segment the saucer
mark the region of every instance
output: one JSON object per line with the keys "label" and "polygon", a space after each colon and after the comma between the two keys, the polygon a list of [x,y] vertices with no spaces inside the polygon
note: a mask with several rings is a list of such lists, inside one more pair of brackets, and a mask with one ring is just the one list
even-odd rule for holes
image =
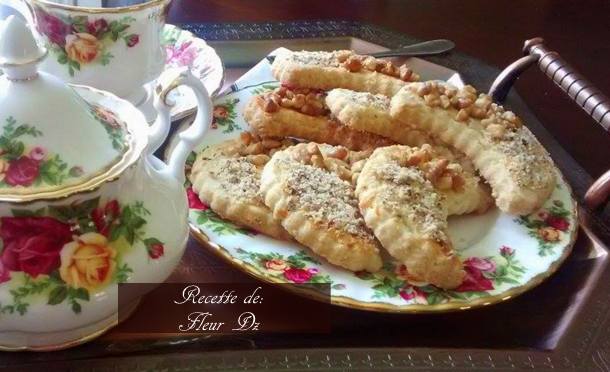
{"label": "saucer", "polygon": [[[188,66],[193,74],[201,80],[212,98],[220,91],[223,84],[224,76],[224,67],[220,58],[214,49],[207,44],[204,40],[197,37],[190,32],[169,23],[164,26],[161,42],[166,52],[165,70],[171,68]],[[180,86],[168,94],[168,100],[172,103],[171,116],[172,121],[180,119],[196,112],[197,102],[194,94],[188,87]]]}

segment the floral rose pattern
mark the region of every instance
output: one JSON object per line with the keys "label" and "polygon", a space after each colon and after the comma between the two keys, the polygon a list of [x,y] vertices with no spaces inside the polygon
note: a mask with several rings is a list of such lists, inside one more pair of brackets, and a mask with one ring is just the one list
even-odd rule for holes
{"label": "floral rose pattern", "polygon": [[0,304],[0,313],[26,313],[30,303],[29,296],[45,294],[49,305],[68,304],[74,313],[80,313],[83,302],[89,301],[90,295],[103,289],[111,283],[120,283],[128,280],[132,270],[121,258],[123,253],[137,243],[144,247],[150,260],[157,260],[163,258],[165,251],[164,243],[153,237],[146,237],[143,229],[150,213],[140,201],[122,205],[116,198],[103,202],[98,198],[73,203],[69,205],[51,206],[38,210],[12,210],[12,216],[0,218],[0,237],[3,246],[0,256],[0,283],[10,282],[18,287],[10,291],[13,302]]}
{"label": "floral rose pattern", "polygon": [[289,283],[301,284],[306,283],[325,283],[332,284],[332,288],[337,289],[345,289],[344,284],[333,283],[329,275],[320,273],[318,268],[310,266],[320,264],[317,260],[309,256],[304,250],[286,257],[277,253],[262,253],[252,252],[239,248],[237,252],[243,260],[254,266],[258,269],[265,272],[271,276]]}
{"label": "floral rose pattern", "polygon": [[49,217],[1,217],[0,222],[0,236],[4,247],[0,259],[7,270],[24,272],[34,278],[42,274],[47,274],[59,267],[60,259],[60,249],[73,238],[69,225]]}
{"label": "floral rose pattern", "polygon": [[528,234],[537,240],[539,244],[539,250],[538,255],[545,256],[553,251],[553,249],[567,233],[570,226],[570,212],[564,206],[563,202],[559,200],[553,200],[551,207],[542,209],[535,214],[517,217],[514,221],[528,228]]}
{"label": "floral rose pattern", "polygon": [[526,270],[515,257],[515,250],[503,245],[498,251],[500,257],[470,257],[463,262],[466,275],[461,285],[454,290],[444,290],[428,284],[410,282],[407,268],[403,265],[397,265],[387,264],[381,272],[373,274],[366,272],[359,272],[355,275],[361,279],[372,283],[375,292],[373,298],[379,299],[401,297],[405,302],[419,304],[430,305],[452,301],[466,301],[471,298],[479,297],[502,283],[516,284]]}
{"label": "floral rose pattern", "polygon": [[115,259],[116,255],[116,250],[108,244],[108,239],[104,235],[94,232],[90,232],[75,237],[73,241],[65,245],[61,252],[61,264],[59,272],[62,280],[69,286],[77,288],[84,288],[88,291],[93,291],[100,287],[107,285],[110,281],[116,265]]}
{"label": "floral rose pattern", "polygon": [[178,28],[164,28],[161,39],[161,43],[165,50],[166,54],[166,64],[175,67],[181,67],[186,66],[191,67],[201,51],[201,50],[194,45],[192,40],[184,39],[182,33],[189,33]]}
{"label": "floral rose pattern", "polygon": [[70,76],[74,76],[85,65],[95,63],[107,65],[114,56],[107,48],[121,39],[127,48],[132,48],[139,44],[139,35],[128,32],[135,19],[131,17],[126,17],[108,22],[106,19],[86,16],[65,16],[59,13],[52,13],[40,6],[34,6],[38,31],[47,38],[49,49],[56,55],[57,61],[61,64],[66,65]]}
{"label": "floral rose pattern", "polygon": [[16,120],[12,117],[7,117],[0,138],[0,187],[24,187],[35,186],[44,184],[53,186],[60,185],[68,178],[81,176],[83,168],[76,166],[70,168],[57,154],[50,154],[44,147],[37,146],[30,148],[22,141],[23,137],[41,137],[43,133],[31,125],[23,124],[18,125]]}
{"label": "floral rose pattern", "polygon": [[196,216],[197,223],[210,229],[215,233],[219,235],[231,235],[240,234],[248,236],[253,236],[258,234],[255,231],[242,227],[236,225],[223,219],[210,209],[208,205],[201,201],[198,196],[194,191],[190,185],[187,189],[187,195],[189,207]]}
{"label": "floral rose pattern", "polygon": [[89,105],[91,113],[96,120],[102,124],[107,132],[110,140],[114,149],[122,153],[126,149],[125,136],[125,132],[126,124],[120,121],[116,114],[104,107],[87,103]]}
{"label": "floral rose pattern", "polygon": [[211,126],[212,129],[217,129],[221,126],[223,129],[223,133],[230,133],[241,128],[236,121],[237,115],[236,110],[236,106],[238,102],[239,104],[239,99],[231,99],[233,100],[228,100],[223,103],[214,106],[213,115],[213,120]]}

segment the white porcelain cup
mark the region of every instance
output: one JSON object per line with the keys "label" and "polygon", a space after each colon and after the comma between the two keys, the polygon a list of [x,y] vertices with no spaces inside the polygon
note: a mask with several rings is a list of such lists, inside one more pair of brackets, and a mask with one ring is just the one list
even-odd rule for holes
{"label": "white porcelain cup", "polygon": [[[73,0],[69,1],[53,0],[0,0],[0,4],[8,5],[20,11],[28,22],[35,25],[39,40],[49,49],[49,56],[41,65],[40,70],[50,73],[69,83],[91,86],[102,90],[109,91],[138,105],[147,98],[144,85],[156,79],[164,69],[165,52],[160,43],[166,15],[170,0],[155,0],[143,2],[121,7],[101,7],[122,2],[103,0]],[[88,7],[83,4],[94,4],[100,7]],[[66,5],[65,2],[79,5]]]}

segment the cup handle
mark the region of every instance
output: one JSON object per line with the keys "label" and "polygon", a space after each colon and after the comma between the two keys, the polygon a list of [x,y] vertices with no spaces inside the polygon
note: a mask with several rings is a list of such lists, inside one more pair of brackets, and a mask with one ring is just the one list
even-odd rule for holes
{"label": "cup handle", "polygon": [[157,170],[183,183],[185,179],[184,167],[188,156],[195,146],[199,144],[205,135],[212,121],[212,103],[208,93],[202,82],[194,76],[187,67],[183,67],[164,71],[156,82],[154,106],[158,113],[158,117],[150,129],[147,156],[154,157],[154,153],[163,143],[168,136],[171,124],[170,111],[171,106],[167,101],[167,97],[170,91],[181,85],[185,85],[191,88],[196,96],[197,104],[197,113],[194,121],[189,128],[178,134],[179,141],[169,155],[164,168]]}

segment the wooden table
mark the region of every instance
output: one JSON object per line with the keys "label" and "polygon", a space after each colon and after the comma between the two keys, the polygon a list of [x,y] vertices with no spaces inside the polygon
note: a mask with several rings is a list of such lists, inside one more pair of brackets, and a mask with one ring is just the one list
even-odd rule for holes
{"label": "wooden table", "polygon": [[[604,92],[610,95],[610,74],[607,67],[610,62],[610,43],[607,38],[610,33],[610,2],[589,0],[574,2],[545,0],[529,1],[494,1],[483,0],[455,1],[428,0],[414,1],[388,0],[379,1],[337,0],[174,0],[167,22],[240,22],[327,19],[346,19],[372,23],[422,39],[448,38],[456,42],[458,50],[502,68],[520,56],[524,40],[537,36],[543,37],[550,48],[557,51],[578,70],[586,76]],[[610,136],[562,93],[537,68],[532,68],[523,75],[517,85],[518,90],[537,116],[576,160],[596,179],[610,167]]]}

